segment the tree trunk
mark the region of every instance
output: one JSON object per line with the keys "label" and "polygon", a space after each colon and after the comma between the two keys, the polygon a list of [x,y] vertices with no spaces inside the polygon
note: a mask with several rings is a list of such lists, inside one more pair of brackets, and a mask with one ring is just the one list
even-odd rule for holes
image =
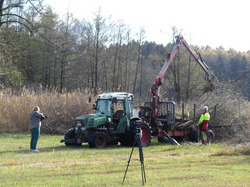
{"label": "tree trunk", "polygon": [[4,0],[0,0],[0,29],[3,23],[2,22],[3,6]]}
{"label": "tree trunk", "polygon": [[108,90],[108,83],[107,72],[106,61],[105,60],[103,61],[104,67],[104,71],[105,85],[105,92],[109,91]]}
{"label": "tree trunk", "polygon": [[140,95],[139,96],[141,101],[142,97],[142,86],[143,80],[142,82],[143,78],[143,72],[142,63],[142,59],[140,62]]}
{"label": "tree trunk", "polygon": [[65,61],[66,53],[65,55],[66,51],[65,50],[62,56],[61,63],[60,79],[60,93],[62,93],[64,87],[65,75]]}
{"label": "tree trunk", "polygon": [[116,84],[116,80],[117,76],[116,78],[116,72],[117,60],[118,48],[118,44],[116,44],[115,52],[114,56],[114,60],[113,73],[113,79],[112,90],[115,91],[116,91],[117,85]]}
{"label": "tree trunk", "polygon": [[133,88],[133,94],[135,94],[135,90],[136,86],[138,73],[140,61],[140,57],[141,53],[140,54],[141,50],[141,44],[139,43],[138,53],[137,64],[136,68],[135,77]]}
{"label": "tree trunk", "polygon": [[189,58],[188,71],[187,84],[186,97],[186,101],[187,103],[189,99],[190,89],[190,80],[191,74],[190,76],[191,70],[191,57],[192,57],[190,53]]}
{"label": "tree trunk", "polygon": [[180,53],[178,50],[177,59],[177,79],[175,85],[176,95],[177,103],[180,104],[181,96],[180,80]]}
{"label": "tree trunk", "polygon": [[95,58],[95,67],[94,72],[95,70],[95,75],[94,90],[94,94],[97,95],[98,78],[98,65],[99,57],[98,59],[99,55],[99,29],[97,32],[96,43]]}
{"label": "tree trunk", "polygon": [[[56,52],[54,55],[54,72],[53,75],[54,73],[53,79],[54,84],[53,82],[54,85],[54,88],[58,87],[57,86],[57,54]],[[57,50],[55,51],[57,52]]]}

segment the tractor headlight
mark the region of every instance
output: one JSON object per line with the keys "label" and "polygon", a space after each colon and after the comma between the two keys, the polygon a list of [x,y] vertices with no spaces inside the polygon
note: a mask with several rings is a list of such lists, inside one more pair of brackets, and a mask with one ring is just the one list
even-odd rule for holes
{"label": "tractor headlight", "polygon": [[81,126],[81,123],[82,122],[78,121],[76,126],[79,127]]}
{"label": "tractor headlight", "polygon": [[82,127],[81,130],[84,131],[85,129],[85,127]]}

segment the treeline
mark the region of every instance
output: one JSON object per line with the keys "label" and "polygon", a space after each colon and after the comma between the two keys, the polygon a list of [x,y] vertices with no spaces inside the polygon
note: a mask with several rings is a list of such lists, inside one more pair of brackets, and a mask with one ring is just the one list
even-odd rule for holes
{"label": "treeline", "polygon": [[[100,92],[115,91],[123,91],[135,93],[136,97],[142,100],[151,97],[151,87],[155,78],[158,74],[165,61],[172,44],[162,45],[146,41],[146,31],[142,28],[136,33],[121,21],[116,22],[110,19],[103,17],[100,10],[95,14],[93,20],[79,20],[73,17],[70,13],[66,14],[62,21],[50,7],[41,6],[43,1],[38,1],[38,5],[31,1],[17,1],[13,4],[14,1],[6,1],[0,0],[0,88],[13,87],[17,88],[26,87],[34,89],[40,87],[45,90],[55,90],[59,92],[89,89],[91,93],[96,94]],[[178,52],[166,75],[166,80],[161,90],[161,97],[177,101],[188,101],[204,94],[204,89],[207,83],[204,78],[205,73],[203,71],[183,46]],[[239,90],[246,98],[250,97],[249,77],[250,51],[246,52],[238,52],[232,49],[226,50],[221,47],[214,49],[208,46],[200,48],[196,46],[192,46],[194,50],[202,55],[204,61],[211,69],[220,81],[219,86],[230,83],[236,83],[238,92]],[[180,33],[177,29],[173,27],[173,37]]]}

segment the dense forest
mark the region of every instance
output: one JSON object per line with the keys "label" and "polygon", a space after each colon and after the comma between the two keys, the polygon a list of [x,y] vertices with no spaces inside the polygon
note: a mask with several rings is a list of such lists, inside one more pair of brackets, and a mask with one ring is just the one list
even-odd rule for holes
{"label": "dense forest", "polygon": [[[116,22],[111,19],[102,16],[101,10],[94,14],[94,20],[78,20],[72,14],[68,13],[61,19],[50,7],[46,7],[41,0],[0,0],[0,89],[7,88],[26,88],[34,90],[55,90],[60,93],[78,90],[88,90],[93,94],[111,91],[124,91],[134,93],[139,100],[148,99],[151,95],[150,90],[154,81],[165,61],[174,40],[174,36],[182,32],[173,26],[173,40],[166,45],[146,41],[146,32],[142,27],[138,32],[134,32],[130,27],[121,21]],[[246,52],[238,52],[234,49],[226,50],[221,46],[215,49],[208,46],[200,47],[192,45],[193,49],[202,56],[203,60],[211,69],[219,81],[217,86],[221,87],[232,83],[235,89],[243,96],[248,99],[250,98],[249,76],[250,56],[250,50]],[[191,100],[203,94],[203,89],[206,84],[205,73],[185,48],[181,47],[166,74],[165,81],[161,91],[161,97],[179,102]]]}

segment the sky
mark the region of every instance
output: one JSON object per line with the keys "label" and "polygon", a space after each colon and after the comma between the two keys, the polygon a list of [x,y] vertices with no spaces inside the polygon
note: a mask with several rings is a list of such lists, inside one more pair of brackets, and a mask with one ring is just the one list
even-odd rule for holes
{"label": "sky", "polygon": [[101,9],[101,15],[106,18],[111,16],[113,21],[123,20],[125,24],[129,25],[133,32],[139,32],[140,27],[145,28],[145,40],[149,41],[153,41],[159,44],[166,44],[172,41],[172,28],[174,25],[177,29],[182,31],[181,33],[189,44],[200,46],[209,46],[213,48],[222,47],[227,50],[231,48],[237,51],[246,52],[250,49],[250,0],[45,0],[46,3],[51,5],[54,11],[55,12],[62,16],[69,12],[73,14],[75,18],[84,19],[91,21],[95,17],[94,14],[98,12],[99,8]]}

